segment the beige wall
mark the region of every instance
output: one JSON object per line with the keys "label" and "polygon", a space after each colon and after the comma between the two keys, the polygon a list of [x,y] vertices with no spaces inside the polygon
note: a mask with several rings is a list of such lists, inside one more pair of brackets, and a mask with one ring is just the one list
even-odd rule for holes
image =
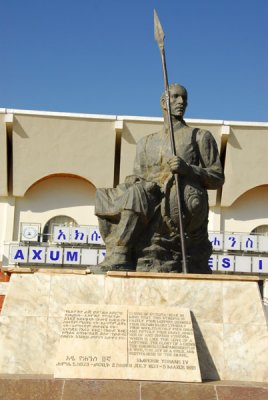
{"label": "beige wall", "polygon": [[78,225],[97,225],[97,219],[94,214],[95,192],[95,187],[86,181],[82,179],[70,177],[50,177],[38,183],[28,190],[23,198],[16,198],[14,231],[13,240],[19,240],[19,231],[21,222],[32,223],[41,223],[42,231],[47,221],[56,216],[62,215],[70,217],[76,221]]}
{"label": "beige wall", "polygon": [[267,170],[268,166],[268,127],[240,126],[232,126],[230,135],[227,143],[225,165],[225,173],[226,181],[223,187],[221,205],[224,207],[229,207],[240,196],[252,188],[261,185],[268,184],[268,178]]}
{"label": "beige wall", "polygon": [[4,115],[0,115],[0,161],[1,159],[0,166],[0,196],[6,196],[8,195],[7,178],[7,173],[8,175],[7,168],[7,137],[6,126],[5,122]]}
{"label": "beige wall", "polygon": [[268,176],[267,179],[267,186],[257,187],[248,191],[241,196],[229,207],[222,207],[222,219],[221,230],[228,232],[241,232],[250,233],[254,229],[259,226],[264,225],[268,225]]}
{"label": "beige wall", "polygon": [[15,114],[13,126],[13,196],[23,196],[30,186],[47,175],[61,173],[78,175],[93,183],[97,187],[109,187],[113,185],[114,175],[115,140],[114,120],[92,120],[72,118],[66,118],[30,115],[19,115]]}

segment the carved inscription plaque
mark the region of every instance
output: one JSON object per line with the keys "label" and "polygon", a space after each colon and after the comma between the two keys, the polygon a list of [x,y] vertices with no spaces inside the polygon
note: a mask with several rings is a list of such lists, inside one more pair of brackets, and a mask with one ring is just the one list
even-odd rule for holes
{"label": "carved inscription plaque", "polygon": [[56,378],[122,379],[178,381],[200,382],[201,379],[191,319],[189,310],[172,307],[119,306],[97,305],[67,305],[62,330],[56,364],[55,373]]}

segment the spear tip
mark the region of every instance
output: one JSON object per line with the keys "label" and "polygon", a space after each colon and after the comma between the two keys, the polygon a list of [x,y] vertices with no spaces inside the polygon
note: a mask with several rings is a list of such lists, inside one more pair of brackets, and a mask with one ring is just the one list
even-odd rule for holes
{"label": "spear tip", "polygon": [[155,39],[157,42],[160,49],[163,49],[164,47],[164,32],[160,22],[159,18],[155,9],[154,10],[154,35]]}

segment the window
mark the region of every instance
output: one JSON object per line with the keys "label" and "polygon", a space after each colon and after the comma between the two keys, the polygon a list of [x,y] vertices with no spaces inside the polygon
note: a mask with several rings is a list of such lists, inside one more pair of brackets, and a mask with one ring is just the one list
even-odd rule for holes
{"label": "window", "polygon": [[70,217],[64,215],[60,215],[52,218],[47,222],[43,230],[43,242],[50,242],[52,237],[54,226],[59,226],[74,227],[78,225],[74,219]]}
{"label": "window", "polygon": [[268,225],[263,225],[259,226],[252,230],[251,234],[257,234],[261,235],[268,236]]}

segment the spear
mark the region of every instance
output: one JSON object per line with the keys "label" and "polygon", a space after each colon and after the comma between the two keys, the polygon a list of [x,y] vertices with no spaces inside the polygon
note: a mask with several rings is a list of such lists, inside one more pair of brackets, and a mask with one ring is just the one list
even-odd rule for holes
{"label": "spear", "polygon": [[[154,10],[154,36],[159,48],[161,56],[163,71],[164,78],[165,96],[168,118],[169,130],[171,146],[172,154],[176,157],[176,149],[175,142],[173,125],[171,116],[170,103],[170,97],[168,79],[167,73],[165,52],[164,45],[164,33],[159,19],[156,10]],[[181,203],[180,195],[179,178],[178,173],[174,174],[175,178],[175,183],[178,203],[179,225],[181,246],[182,256],[182,269],[183,273],[187,273],[186,254],[184,236],[184,230],[182,218]]]}

